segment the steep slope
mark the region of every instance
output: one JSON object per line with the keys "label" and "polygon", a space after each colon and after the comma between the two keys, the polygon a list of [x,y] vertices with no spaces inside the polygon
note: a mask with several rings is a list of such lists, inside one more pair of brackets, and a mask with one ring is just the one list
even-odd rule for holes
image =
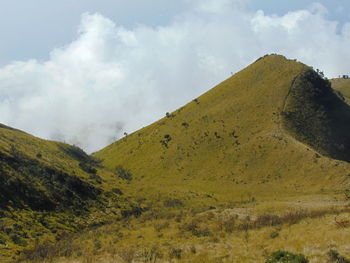
{"label": "steep slope", "polygon": [[[39,139],[16,129],[1,125],[0,130],[0,256],[0,262],[10,261],[18,255],[23,248],[32,246],[35,240],[45,239],[54,240],[64,233],[75,231],[89,225],[107,221],[111,216],[118,217],[123,209],[130,209],[129,203],[121,195],[121,190],[116,191],[117,187],[122,184],[117,178],[104,170],[98,160],[89,156],[77,147],[61,143]],[[98,215],[102,216],[95,220]]]}
{"label": "steep slope", "polygon": [[179,200],[185,205],[196,207],[201,206],[205,207],[250,199],[267,200],[288,198],[295,196],[340,192],[349,185],[349,163],[339,160],[348,160],[349,141],[345,130],[334,131],[339,128],[348,128],[349,120],[349,108],[335,96],[327,83],[307,66],[277,55],[271,55],[262,58],[200,97],[155,123],[136,132],[112,144],[94,155],[103,160],[103,164],[112,171],[116,171],[122,167],[132,175],[127,192],[148,202],[163,202],[162,200]]}
{"label": "steep slope", "polygon": [[284,123],[286,128],[299,140],[310,145],[319,152],[332,158],[350,161],[350,107],[332,90],[330,82],[322,79],[317,73],[312,70],[308,70],[297,77],[294,82],[287,98],[285,106],[282,113],[284,117]]}

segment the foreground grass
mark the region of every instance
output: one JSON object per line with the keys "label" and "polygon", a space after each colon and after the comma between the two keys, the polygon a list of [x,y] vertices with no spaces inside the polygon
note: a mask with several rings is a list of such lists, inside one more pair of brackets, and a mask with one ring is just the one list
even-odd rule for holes
{"label": "foreground grass", "polygon": [[57,244],[51,245],[46,243],[38,244],[34,250],[28,251],[21,262],[57,262],[61,263],[116,262],[263,262],[268,255],[277,250],[286,250],[305,254],[313,262],[331,262],[327,253],[331,250],[337,251],[344,256],[350,256],[348,241],[350,237],[350,208],[339,201],[326,203],[321,207],[311,208],[313,203],[285,204],[276,203],[277,210],[273,213],[266,207],[264,203],[254,202],[238,205],[233,208],[223,208],[204,211],[193,211],[176,208],[161,208],[148,211],[139,216],[126,219],[93,229],[86,230],[76,235],[65,235]]}

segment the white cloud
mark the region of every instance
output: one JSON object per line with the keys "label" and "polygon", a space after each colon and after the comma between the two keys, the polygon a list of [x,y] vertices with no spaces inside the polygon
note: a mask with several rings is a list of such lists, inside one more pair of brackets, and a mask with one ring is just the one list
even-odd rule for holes
{"label": "white cloud", "polygon": [[321,69],[329,76],[348,73],[350,62],[350,24],[345,24],[338,34],[336,22],[328,21],[326,17],[327,10],[320,4],[313,5],[310,9],[290,12],[282,16],[270,16],[261,11],[253,13],[244,8],[244,1],[221,0],[217,1],[199,1],[184,13],[178,15],[170,25],[159,27],[151,27],[139,25],[129,30],[98,14],[83,14],[76,41],[52,51],[48,60],[43,62],[32,60],[12,63],[0,69],[0,122],[22,129],[41,137],[60,140],[80,145],[89,152],[94,151],[106,145],[122,135],[124,131],[131,132],[152,122],[204,92],[219,82],[266,53],[281,53]]}

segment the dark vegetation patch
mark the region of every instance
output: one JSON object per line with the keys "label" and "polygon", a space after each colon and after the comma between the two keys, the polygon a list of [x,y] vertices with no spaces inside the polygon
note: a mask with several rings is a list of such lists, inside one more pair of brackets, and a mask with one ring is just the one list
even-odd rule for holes
{"label": "dark vegetation patch", "polygon": [[324,79],[317,73],[310,69],[298,76],[295,80],[291,88],[282,113],[284,127],[300,141],[309,145],[320,153],[333,158],[346,161],[350,161],[350,132],[350,106],[348,105],[336,95],[332,89],[329,81]]}
{"label": "dark vegetation patch", "polygon": [[96,175],[97,171],[96,168],[95,168],[88,163],[80,162],[79,165],[80,168],[87,173],[91,174]]}
{"label": "dark vegetation patch", "polygon": [[123,218],[127,218],[132,216],[137,217],[138,217],[146,210],[137,206],[132,206],[129,208],[121,211],[121,213]]}
{"label": "dark vegetation patch", "polygon": [[118,165],[115,170],[115,174],[120,178],[124,180],[131,181],[133,178],[132,173],[128,170],[123,167],[124,166]]}
{"label": "dark vegetation patch", "polygon": [[269,256],[265,262],[266,263],[307,263],[310,261],[302,254],[296,254],[286,251],[278,251],[274,252]]}
{"label": "dark vegetation patch", "polygon": [[90,179],[94,181],[94,183],[101,184],[102,184],[103,180],[99,175],[93,174],[94,175],[90,175],[89,178]]}
{"label": "dark vegetation patch", "polygon": [[167,135],[164,135],[164,139],[162,140],[160,140],[160,142],[163,146],[167,148],[169,147],[169,143],[172,139],[172,138],[169,134],[165,134]]}
{"label": "dark vegetation patch", "polygon": [[[29,250],[27,254],[21,252],[27,247],[35,242],[41,242],[49,236],[58,238],[64,233],[75,232],[91,225],[104,223],[111,219],[113,215],[119,220],[121,207],[123,211],[122,216],[137,215],[141,212],[135,207],[130,207],[125,199],[121,199],[122,191],[105,191],[97,186],[104,181],[98,174],[92,174],[86,179],[78,177],[74,173],[42,163],[40,156],[30,157],[13,146],[6,152],[0,152],[0,245],[8,246],[9,251],[13,251],[12,260],[23,254],[30,257],[45,256],[56,250],[46,244],[36,247],[38,251]],[[92,162],[82,154],[78,154],[75,159],[81,163]],[[74,154],[81,153],[78,149]],[[0,257],[8,255],[2,255],[0,250]],[[94,214],[94,218],[89,216]]]}
{"label": "dark vegetation patch", "polygon": [[7,129],[9,130],[23,132],[19,130],[13,128],[0,123],[0,128]]}
{"label": "dark vegetation patch", "polygon": [[4,209],[8,207],[21,208],[28,208],[39,211],[49,211],[71,207],[79,210],[86,209],[89,200],[97,200],[101,190],[75,176],[40,163],[37,159],[33,159],[17,151],[12,147],[9,155],[0,152],[0,208]]}
{"label": "dark vegetation patch", "polygon": [[190,125],[186,122],[182,122],[182,124],[181,124],[183,127],[188,128],[189,126]]}
{"label": "dark vegetation patch", "polygon": [[100,162],[100,161],[84,152],[82,149],[77,146],[73,145],[59,145],[60,150],[61,150],[74,159],[80,162],[90,163],[99,164]]}
{"label": "dark vegetation patch", "polygon": [[167,112],[166,113],[166,117],[169,118],[170,118],[170,119],[175,117],[175,114]]}
{"label": "dark vegetation patch", "polygon": [[61,145],[59,146],[60,150],[61,150],[72,158],[78,161],[79,163],[79,167],[84,171],[91,174],[95,174],[97,173],[97,169],[95,168],[100,168],[102,167],[101,162],[102,161],[86,153],[80,148],[74,145]]}

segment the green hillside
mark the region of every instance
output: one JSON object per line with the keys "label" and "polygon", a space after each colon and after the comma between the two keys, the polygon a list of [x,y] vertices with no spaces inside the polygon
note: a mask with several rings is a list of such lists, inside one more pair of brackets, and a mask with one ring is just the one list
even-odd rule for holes
{"label": "green hillside", "polygon": [[212,206],[254,197],[259,200],[270,200],[295,196],[319,194],[329,192],[340,191],[349,184],[349,163],[335,159],[348,160],[348,146],[347,130],[334,131],[333,128],[347,127],[349,118],[349,108],[334,95],[328,84],[307,66],[277,55],[270,55],[259,60],[203,95],[157,122],[134,133],[112,144],[94,155],[103,160],[103,164],[113,172],[118,166],[128,170],[134,175],[127,191],[138,197],[160,202],[168,198],[176,198],[190,206]]}
{"label": "green hillside", "polygon": [[[67,238],[54,246],[43,256],[34,250],[34,258],[62,263],[109,262],[263,262],[273,251],[284,250],[305,254],[311,263],[339,262],[349,257],[348,245],[350,221],[348,208],[350,172],[348,149],[349,143],[347,131],[349,120],[349,108],[331,88],[329,83],[306,65],[277,55],[270,55],[262,58],[201,96],[174,112],[165,114],[164,118],[116,142],[94,154],[110,172],[128,182],[123,189],[127,195],[135,197],[138,203],[145,208],[142,214]],[[69,254],[60,261],[57,255],[64,255],[68,249]]]}
{"label": "green hillside", "polygon": [[128,203],[121,195],[121,190],[116,190],[118,186],[122,184],[115,176],[103,170],[99,160],[88,155],[77,147],[61,143],[39,139],[23,132],[6,126],[0,125],[0,262],[12,261],[24,248],[33,246],[35,240],[54,240],[63,234],[76,231],[91,224],[108,221],[110,217],[120,217],[122,211],[130,209]]}

